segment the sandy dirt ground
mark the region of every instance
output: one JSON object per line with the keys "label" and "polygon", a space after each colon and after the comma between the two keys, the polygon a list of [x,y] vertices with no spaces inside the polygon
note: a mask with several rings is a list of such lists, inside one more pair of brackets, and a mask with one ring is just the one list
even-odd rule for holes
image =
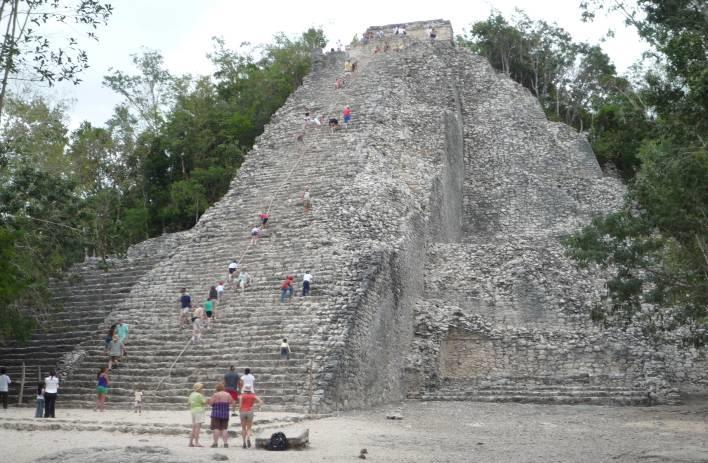
{"label": "sandy dirt ground", "polygon": [[[465,402],[424,402],[410,401],[373,410],[348,412],[325,418],[303,421],[287,425],[286,430],[309,428],[311,445],[306,450],[279,452],[240,448],[240,437],[232,438],[230,448],[188,448],[188,436],[93,430],[88,431],[13,429],[14,422],[33,423],[32,419],[17,420],[32,414],[30,409],[0,410],[0,461],[5,462],[149,463],[158,462],[176,463],[221,461],[302,463],[309,462],[357,462],[362,449],[367,449],[366,460],[382,462],[708,462],[708,403],[679,406],[624,408],[593,406],[561,406],[522,404],[489,404]],[[146,412],[139,418],[126,411],[109,411],[102,415],[90,411],[57,409],[57,427],[70,428],[66,423],[94,423],[96,428],[111,429],[111,424],[122,423],[123,429],[161,423],[174,429],[189,421],[185,412]],[[386,420],[386,414],[400,413],[402,420]],[[261,418],[276,419],[279,413],[260,413]],[[202,443],[209,444],[212,438],[203,432]]]}

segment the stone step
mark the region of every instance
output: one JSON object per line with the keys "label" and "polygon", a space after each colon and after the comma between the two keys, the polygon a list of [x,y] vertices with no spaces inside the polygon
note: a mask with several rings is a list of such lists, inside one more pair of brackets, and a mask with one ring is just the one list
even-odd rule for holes
{"label": "stone step", "polygon": [[[105,415],[97,412],[97,419],[92,420],[84,419],[65,420],[60,418],[52,419],[14,418],[4,416],[0,423],[0,428],[8,430],[29,432],[57,430],[69,432],[86,431],[118,432],[144,435],[185,436],[189,434],[191,427],[187,420],[183,423],[177,421],[153,422],[147,420],[141,421],[141,415],[135,414],[135,418],[128,420],[124,419],[112,420],[108,418],[100,420]],[[293,415],[269,416],[271,411],[284,409],[281,407],[270,407],[266,405],[261,408],[253,428],[256,433],[265,430],[289,425],[308,419],[318,418],[317,416]],[[62,400],[61,406],[65,408],[69,405],[76,406],[85,409],[92,409],[95,405],[95,401],[70,401]],[[240,436],[240,422],[238,417],[230,417],[229,436],[234,437]],[[111,410],[118,408],[131,409],[111,402],[109,397],[107,404],[108,411],[104,414],[110,416]],[[145,403],[144,410],[147,416],[150,410],[158,409]],[[211,433],[208,426],[203,426],[207,435]],[[174,409],[171,404],[163,409]],[[205,414],[205,420],[208,420],[209,410]]]}
{"label": "stone step", "polygon": [[424,394],[419,397],[423,400],[436,401],[465,401],[488,402],[507,402],[530,403],[553,404],[562,404],[571,405],[575,404],[598,405],[625,405],[629,406],[650,405],[649,397],[636,395],[626,396],[608,395],[610,396],[584,395],[561,395],[541,396],[530,394],[518,393],[520,394],[489,395],[459,394]]}

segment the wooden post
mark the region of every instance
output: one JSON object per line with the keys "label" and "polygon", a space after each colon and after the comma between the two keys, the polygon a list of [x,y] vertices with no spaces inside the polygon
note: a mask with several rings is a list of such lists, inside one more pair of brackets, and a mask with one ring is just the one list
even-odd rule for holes
{"label": "wooden post", "polygon": [[313,361],[311,357],[310,361],[309,370],[309,397],[308,414],[312,413],[313,391]]}
{"label": "wooden post", "polygon": [[22,404],[25,381],[26,375],[26,367],[25,362],[22,362],[22,372],[21,377],[20,388],[18,396],[18,405]]}

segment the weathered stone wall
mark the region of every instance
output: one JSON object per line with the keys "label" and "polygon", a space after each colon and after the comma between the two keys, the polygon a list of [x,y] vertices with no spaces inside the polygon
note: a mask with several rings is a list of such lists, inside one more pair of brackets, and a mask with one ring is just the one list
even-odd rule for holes
{"label": "weathered stone wall", "polygon": [[575,330],[545,330],[504,326],[491,322],[476,314],[440,301],[431,301],[419,305],[415,325],[416,339],[409,357],[408,377],[416,389],[411,389],[413,397],[421,390],[437,390],[448,380],[466,380],[467,384],[488,385],[512,383],[529,386],[543,384],[569,385],[640,386],[656,401],[672,401],[678,398],[679,391],[691,392],[704,391],[708,384],[705,375],[705,355],[697,349],[680,349],[676,346],[655,346],[642,336],[616,330],[599,329]]}
{"label": "weathered stone wall", "polygon": [[[605,274],[598,268],[579,269],[566,255],[559,238],[587,223],[594,216],[620,208],[625,190],[618,179],[604,176],[587,141],[570,127],[548,121],[535,98],[526,89],[493,70],[486,61],[463,50],[436,50],[454,70],[452,81],[458,89],[464,142],[463,237],[457,241],[442,232],[430,235],[426,256],[424,299],[417,307],[416,338],[405,375],[413,397],[421,391],[435,391],[451,380],[464,380],[466,385],[513,383],[522,388],[540,384],[581,385],[590,398],[601,384],[609,388],[602,394],[632,395],[636,386],[651,392],[655,400],[674,400],[679,382],[684,389],[706,387],[705,352],[655,344],[637,331],[624,332],[600,329],[590,321],[589,312],[594,305],[603,303]],[[437,208],[444,210],[451,204],[439,201]],[[454,194],[440,195],[447,202]]]}

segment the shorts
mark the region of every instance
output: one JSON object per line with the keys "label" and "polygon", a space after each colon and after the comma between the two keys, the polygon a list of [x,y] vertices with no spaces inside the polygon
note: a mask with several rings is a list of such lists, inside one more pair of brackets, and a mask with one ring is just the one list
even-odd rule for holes
{"label": "shorts", "polygon": [[189,313],[189,312],[191,308],[189,307],[182,307],[181,310],[181,312],[183,315]]}
{"label": "shorts", "polygon": [[351,115],[346,115],[348,116],[344,116],[344,123],[349,123],[351,119]]}
{"label": "shorts", "polygon": [[204,419],[204,412],[195,412],[191,411],[192,424],[202,424]]}
{"label": "shorts", "polygon": [[229,268],[228,270],[230,274],[233,274],[236,270],[236,268]]}
{"label": "shorts", "polygon": [[221,419],[223,418],[217,418],[211,417],[210,429],[213,430],[227,430],[228,426],[229,418]]}
{"label": "shorts", "polygon": [[134,408],[141,408],[142,406],[142,401],[135,401],[134,404]]}
{"label": "shorts", "polygon": [[257,232],[251,232],[251,236],[256,237],[260,234]]}
{"label": "shorts", "polygon": [[108,388],[104,386],[97,386],[96,388],[96,392],[103,395],[107,394],[108,390]]}
{"label": "shorts", "polygon": [[117,356],[111,355],[110,358],[112,361],[117,361],[121,359],[121,356]]}
{"label": "shorts", "polygon": [[213,312],[205,312],[207,317],[210,318],[212,318]]}
{"label": "shorts", "polygon": [[226,389],[226,392],[230,394],[230,395],[234,401],[238,401],[238,393],[236,390],[230,389]]}
{"label": "shorts", "polygon": [[262,220],[261,220],[263,225],[266,225],[268,221],[268,218],[262,218]]}
{"label": "shorts", "polygon": [[253,421],[254,415],[253,411],[241,411],[239,415],[240,419],[242,422],[246,420]]}

